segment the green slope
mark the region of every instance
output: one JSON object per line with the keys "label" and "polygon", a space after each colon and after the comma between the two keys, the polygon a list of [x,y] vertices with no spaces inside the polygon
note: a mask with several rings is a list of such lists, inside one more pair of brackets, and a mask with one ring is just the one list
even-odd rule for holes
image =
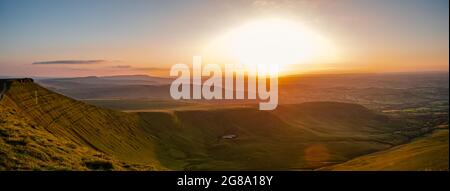
{"label": "green slope", "polygon": [[15,111],[15,115],[24,120],[28,120],[43,128],[47,133],[70,142],[76,145],[87,147],[91,149],[114,157],[121,160],[144,164],[158,167],[159,165],[153,154],[152,136],[138,126],[139,119],[137,115],[123,113],[91,106],[50,91],[32,82],[20,82],[16,80],[8,83],[8,88],[1,102],[4,107],[8,107]]}
{"label": "green slope", "polygon": [[[295,105],[280,106],[280,109],[272,112],[260,111],[255,108],[236,108],[187,111],[177,111],[169,113],[140,113],[140,118],[146,123],[155,125],[145,127],[157,137],[157,156],[163,165],[175,169],[189,169],[206,170],[213,169],[258,170],[262,169],[277,170],[308,170],[335,163],[339,163],[361,155],[389,148],[393,145],[407,141],[407,137],[395,132],[403,129],[406,124],[400,121],[388,118],[368,110],[358,105],[352,104],[325,102],[317,102]],[[230,139],[224,139],[225,135],[232,135],[237,137]],[[286,116],[288,112],[291,116]]]}
{"label": "green slope", "polygon": [[409,143],[402,145],[383,151],[378,152],[353,159],[347,162],[329,167],[324,168],[321,170],[440,170],[449,171],[449,139],[448,125],[445,129],[439,129],[435,130],[430,134],[424,137],[418,138]]}
{"label": "green slope", "polygon": [[[127,113],[95,107],[50,91],[32,82],[10,81],[7,89],[0,103],[11,115],[1,115],[1,120],[10,122],[0,124],[2,133],[24,128],[28,131],[18,131],[16,135],[9,133],[2,134],[2,148],[10,148],[0,152],[0,158],[10,164],[22,162],[25,166],[25,160],[16,159],[22,152],[14,148],[31,149],[32,145],[11,145],[9,139],[26,136],[51,137],[55,146],[47,146],[49,141],[35,143],[41,146],[39,151],[47,154],[49,158],[42,159],[33,155],[25,155],[40,164],[19,169],[38,168],[44,164],[72,169],[91,169],[83,162],[93,156],[99,155],[118,169],[135,169],[216,170],[310,170],[346,161],[359,156],[386,149],[409,140],[408,132],[419,129],[420,125],[409,123],[373,112],[359,105],[354,104],[327,102],[317,102],[292,105],[281,105],[276,111],[260,111],[256,108],[236,108],[192,110],[160,112]],[[73,158],[73,162],[58,163],[54,156]],[[15,169],[17,165],[2,164],[4,169]],[[67,144],[80,149],[71,150],[64,148]],[[65,154],[57,154],[61,148],[67,150]],[[19,125],[15,126],[13,121],[19,121]],[[39,127],[32,131],[32,126]]]}
{"label": "green slope", "polygon": [[15,107],[11,107],[11,100],[6,96],[0,103],[0,170],[151,170],[156,168],[149,165],[144,165],[132,164],[128,162],[120,161],[108,155],[86,146],[80,145],[61,137],[59,137],[45,130],[45,128],[28,119],[20,114]]}

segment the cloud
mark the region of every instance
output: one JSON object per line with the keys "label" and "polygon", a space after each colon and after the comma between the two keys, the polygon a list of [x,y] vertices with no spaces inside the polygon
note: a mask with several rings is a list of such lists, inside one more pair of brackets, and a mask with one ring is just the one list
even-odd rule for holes
{"label": "cloud", "polygon": [[126,69],[133,68],[129,65],[114,65],[116,66],[111,66],[111,68]]}
{"label": "cloud", "polygon": [[97,64],[107,62],[104,60],[54,60],[50,61],[42,61],[34,62],[31,64],[42,65],[50,64],[61,65],[66,65],[85,64]]}
{"label": "cloud", "polygon": [[84,68],[64,68],[64,70],[79,71],[92,71],[92,69]]}
{"label": "cloud", "polygon": [[168,68],[164,68],[150,67],[140,67],[138,68],[132,68],[135,70],[146,71],[150,72],[151,71],[166,71],[170,70]]}

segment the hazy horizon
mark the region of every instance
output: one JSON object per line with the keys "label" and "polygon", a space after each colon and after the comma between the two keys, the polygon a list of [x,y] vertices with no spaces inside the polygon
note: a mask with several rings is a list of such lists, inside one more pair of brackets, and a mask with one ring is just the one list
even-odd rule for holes
{"label": "hazy horizon", "polygon": [[[313,76],[320,76],[349,75],[347,76],[356,75],[392,75],[399,74],[403,75],[426,74],[445,74],[450,75],[449,71],[439,71],[435,70],[437,71],[418,71],[396,72],[368,72],[362,73],[364,72],[356,73],[300,73],[296,74],[284,75],[280,76],[281,78],[285,77],[300,76],[306,76],[304,77]],[[94,75],[60,76],[57,75],[53,76],[43,76],[35,75],[31,76],[19,75],[14,75],[0,74],[0,78],[39,78],[43,79],[48,78],[74,78],[97,77],[103,77],[126,76],[144,76],[162,78],[166,77],[167,78],[174,78],[176,77],[165,76],[161,76],[149,74],[141,73],[137,73],[135,74],[127,74],[105,75]]]}

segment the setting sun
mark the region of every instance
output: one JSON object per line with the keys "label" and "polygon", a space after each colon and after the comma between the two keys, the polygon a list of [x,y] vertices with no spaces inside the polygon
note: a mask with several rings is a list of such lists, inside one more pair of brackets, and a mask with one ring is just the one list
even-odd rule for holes
{"label": "setting sun", "polygon": [[275,64],[279,65],[294,64],[315,59],[331,51],[331,46],[328,41],[318,34],[308,29],[297,23],[284,20],[271,19],[269,20],[265,20],[252,22],[236,29],[231,32],[229,47],[233,56],[241,62],[245,64]]}
{"label": "setting sun", "polygon": [[277,65],[281,73],[285,69],[287,64],[296,64],[318,62],[335,58],[337,53],[332,43],[321,34],[306,27],[300,23],[282,19],[263,19],[252,21],[230,30],[226,33],[213,41],[207,49],[209,53],[214,51],[222,56],[253,68],[258,65]]}

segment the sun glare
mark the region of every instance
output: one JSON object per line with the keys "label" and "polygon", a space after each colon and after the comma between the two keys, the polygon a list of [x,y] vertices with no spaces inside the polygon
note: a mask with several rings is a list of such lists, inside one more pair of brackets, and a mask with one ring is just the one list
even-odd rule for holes
{"label": "sun glare", "polygon": [[[320,34],[298,23],[286,20],[278,19],[267,19],[250,22],[231,30],[227,33],[214,41],[215,50],[219,45],[222,53],[226,52],[227,56],[240,63],[252,66],[256,66],[261,64],[266,65],[277,65],[281,72],[286,64],[296,64],[317,62],[331,56],[335,56],[335,50],[330,42]],[[211,48],[212,46],[207,47]]]}

